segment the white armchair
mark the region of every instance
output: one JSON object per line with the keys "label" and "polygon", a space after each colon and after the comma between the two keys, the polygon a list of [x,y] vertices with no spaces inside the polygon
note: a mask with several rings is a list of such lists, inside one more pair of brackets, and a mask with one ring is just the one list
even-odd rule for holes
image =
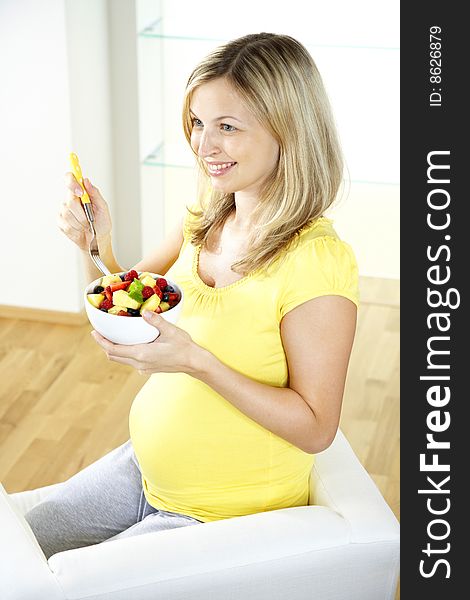
{"label": "white armchair", "polygon": [[340,430],[333,444],[325,451],[317,455],[311,478],[310,506],[289,508],[147,534],[59,553],[46,560],[23,515],[56,486],[8,495],[0,484],[0,599],[5,600],[234,600],[394,600],[399,569],[399,529],[398,522],[373,482],[359,462]]}

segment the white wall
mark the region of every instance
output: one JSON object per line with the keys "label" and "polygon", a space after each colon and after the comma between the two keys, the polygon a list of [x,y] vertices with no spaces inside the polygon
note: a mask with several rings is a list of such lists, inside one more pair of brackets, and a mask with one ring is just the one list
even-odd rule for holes
{"label": "white wall", "polygon": [[[353,246],[357,256],[361,275],[394,278],[399,278],[399,5],[397,0],[378,2],[374,0],[334,0],[330,2],[294,0],[288,2],[239,0],[236,4],[214,4],[213,0],[177,1],[163,0],[161,27],[167,37],[163,40],[144,40],[147,46],[160,44],[163,62],[162,85],[165,160],[172,164],[191,165],[193,161],[182,132],[181,119],[181,104],[186,80],[196,63],[220,43],[248,33],[263,31],[292,35],[305,45],[318,65],[329,94],[346,158],[350,181],[345,181],[347,192],[329,214],[334,220],[339,234]],[[195,179],[190,169],[169,168],[159,172],[163,179],[164,213],[166,228],[178,219],[182,209],[195,195]],[[143,221],[149,225],[156,216],[155,199],[161,192],[155,187],[155,197],[143,206]],[[155,167],[148,167],[143,177],[160,185]],[[144,236],[144,251],[151,249],[151,234]]]}
{"label": "white wall", "polygon": [[53,310],[79,312],[83,307],[81,270],[76,249],[56,228],[56,216],[64,196],[64,175],[68,168],[68,153],[74,151],[80,155],[86,176],[98,182],[104,193],[111,195],[111,149],[110,138],[106,0],[1,0],[0,5],[0,70],[2,74],[0,100],[0,176],[2,190],[2,233],[0,237],[0,253],[3,273],[14,283],[1,286],[0,304]]}
{"label": "white wall", "polygon": [[139,108],[136,34],[137,26],[134,0],[108,0],[108,19],[110,88],[111,92],[110,105],[110,112],[112,116],[112,149],[113,163],[114,247],[118,262],[126,269],[137,263],[141,258],[142,247],[141,238],[141,197],[139,137]]}
{"label": "white wall", "polygon": [[[82,310],[83,279],[77,250],[56,228],[56,216],[64,196],[63,180],[70,150],[79,153],[85,174],[101,189],[113,212],[118,259],[128,267],[139,247],[128,243],[126,224],[131,203],[137,211],[132,230],[141,231],[142,253],[154,246],[164,230],[176,220],[185,204],[195,195],[195,172],[189,168],[141,168],[142,208],[131,193],[139,194],[136,164],[164,138],[166,162],[176,165],[191,164],[192,158],[182,132],[180,112],[185,82],[195,64],[219,43],[250,32],[269,31],[293,35],[307,46],[320,67],[333,105],[348,164],[351,182],[349,193],[332,214],[340,235],[354,246],[362,275],[399,277],[398,120],[399,9],[397,0],[380,2],[370,0],[294,1],[285,2],[240,0],[235,4],[214,4],[212,0],[137,0],[136,28],[163,13],[162,29],[175,39],[138,39],[134,79],[131,61],[119,72],[123,50],[135,41],[132,27],[124,27],[118,5],[132,17],[136,0],[0,0],[0,168],[2,219],[0,250],[2,271],[27,274],[28,290],[11,285],[1,285],[0,304],[76,312]],[[137,82],[145,83],[147,94],[135,98]],[[129,38],[121,45],[115,35],[121,28]],[[115,101],[127,84],[128,97],[120,103]]]}

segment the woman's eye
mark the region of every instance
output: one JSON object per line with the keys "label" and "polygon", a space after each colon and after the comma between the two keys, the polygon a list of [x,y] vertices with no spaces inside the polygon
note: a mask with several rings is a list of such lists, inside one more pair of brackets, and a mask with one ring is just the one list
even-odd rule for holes
{"label": "woman's eye", "polygon": [[192,123],[194,127],[201,127],[203,125],[201,120],[197,118],[193,117],[195,118],[192,118]]}
{"label": "woman's eye", "polygon": [[236,130],[237,129],[233,126],[228,124],[222,124],[221,126],[223,130],[224,131],[231,132]]}

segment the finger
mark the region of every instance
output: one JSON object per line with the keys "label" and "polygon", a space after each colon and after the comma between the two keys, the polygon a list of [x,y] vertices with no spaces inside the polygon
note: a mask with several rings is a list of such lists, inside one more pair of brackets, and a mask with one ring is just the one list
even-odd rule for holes
{"label": "finger", "polygon": [[64,224],[68,224],[74,228],[81,231],[83,230],[83,226],[81,224],[73,214],[70,210],[65,202],[61,206],[59,211],[58,216],[64,223]]}
{"label": "finger", "polygon": [[106,352],[110,352],[113,348],[115,344],[97,332],[98,331],[92,330],[91,335],[98,345],[100,345]]}
{"label": "finger", "polygon": [[78,223],[76,227],[70,220],[65,219],[60,215],[58,215],[57,220],[57,224],[60,230],[68,236],[71,236],[75,238],[81,237],[83,234],[83,228],[78,225]]}
{"label": "finger", "polygon": [[131,356],[119,356],[116,354],[114,349],[120,347],[120,344],[115,344],[109,340],[108,340],[95,331],[92,331],[91,334],[95,341],[100,345],[107,355],[108,359],[118,363],[127,365],[132,367],[136,369],[145,369],[147,365],[144,365],[140,362],[136,360]]}
{"label": "finger", "polygon": [[75,177],[72,172],[67,172],[65,176],[65,180],[66,186],[73,193],[77,196],[81,196],[83,194],[83,190],[81,186],[77,181]]}
{"label": "finger", "polygon": [[85,178],[83,182],[86,190],[94,206],[99,209],[103,209],[106,204],[98,188],[93,185],[88,178]]}
{"label": "finger", "polygon": [[71,191],[67,191],[66,199],[63,204],[64,209],[67,209],[74,215],[78,222],[85,226],[87,225],[87,221],[84,209],[82,205],[80,197],[76,196]]}
{"label": "finger", "polygon": [[[142,316],[146,322],[159,330],[161,334],[165,335],[171,333],[177,327],[167,321],[159,314],[148,310],[144,310]],[[158,341],[158,337],[156,341]]]}
{"label": "finger", "polygon": [[82,235],[85,235],[89,230],[89,226],[86,220],[84,222],[72,212],[70,211],[65,213],[64,220],[74,229]]}
{"label": "finger", "polygon": [[80,196],[74,193],[75,192],[67,188],[66,197],[66,203],[72,206],[72,204],[81,204],[81,200]]}
{"label": "finger", "polygon": [[98,188],[95,187],[88,178],[84,178],[83,182],[86,190],[90,197],[99,193]]}
{"label": "finger", "polygon": [[139,357],[142,345],[128,345],[116,344],[104,337],[96,331],[92,331],[91,334],[95,340],[105,351],[109,357],[130,359],[140,364]]}
{"label": "finger", "polygon": [[137,361],[136,361],[131,358],[126,358],[109,355],[108,354],[108,359],[114,362],[125,365],[129,366],[139,371],[143,367],[142,364]]}
{"label": "finger", "polygon": [[68,202],[64,202],[62,206],[61,215],[65,221],[67,221],[73,228],[83,232],[84,229],[88,229],[88,223],[86,217],[82,208],[76,202],[70,206]]}

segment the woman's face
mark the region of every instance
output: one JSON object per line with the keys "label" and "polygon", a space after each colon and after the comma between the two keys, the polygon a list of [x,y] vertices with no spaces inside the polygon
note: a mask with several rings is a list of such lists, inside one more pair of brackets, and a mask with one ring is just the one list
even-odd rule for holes
{"label": "woman's face", "polygon": [[271,173],[277,164],[279,155],[279,145],[269,132],[258,122],[226,79],[219,78],[198,86],[193,93],[190,107],[193,126],[191,137],[191,147],[205,161],[213,188],[224,193],[243,192],[257,196],[261,185]]}

